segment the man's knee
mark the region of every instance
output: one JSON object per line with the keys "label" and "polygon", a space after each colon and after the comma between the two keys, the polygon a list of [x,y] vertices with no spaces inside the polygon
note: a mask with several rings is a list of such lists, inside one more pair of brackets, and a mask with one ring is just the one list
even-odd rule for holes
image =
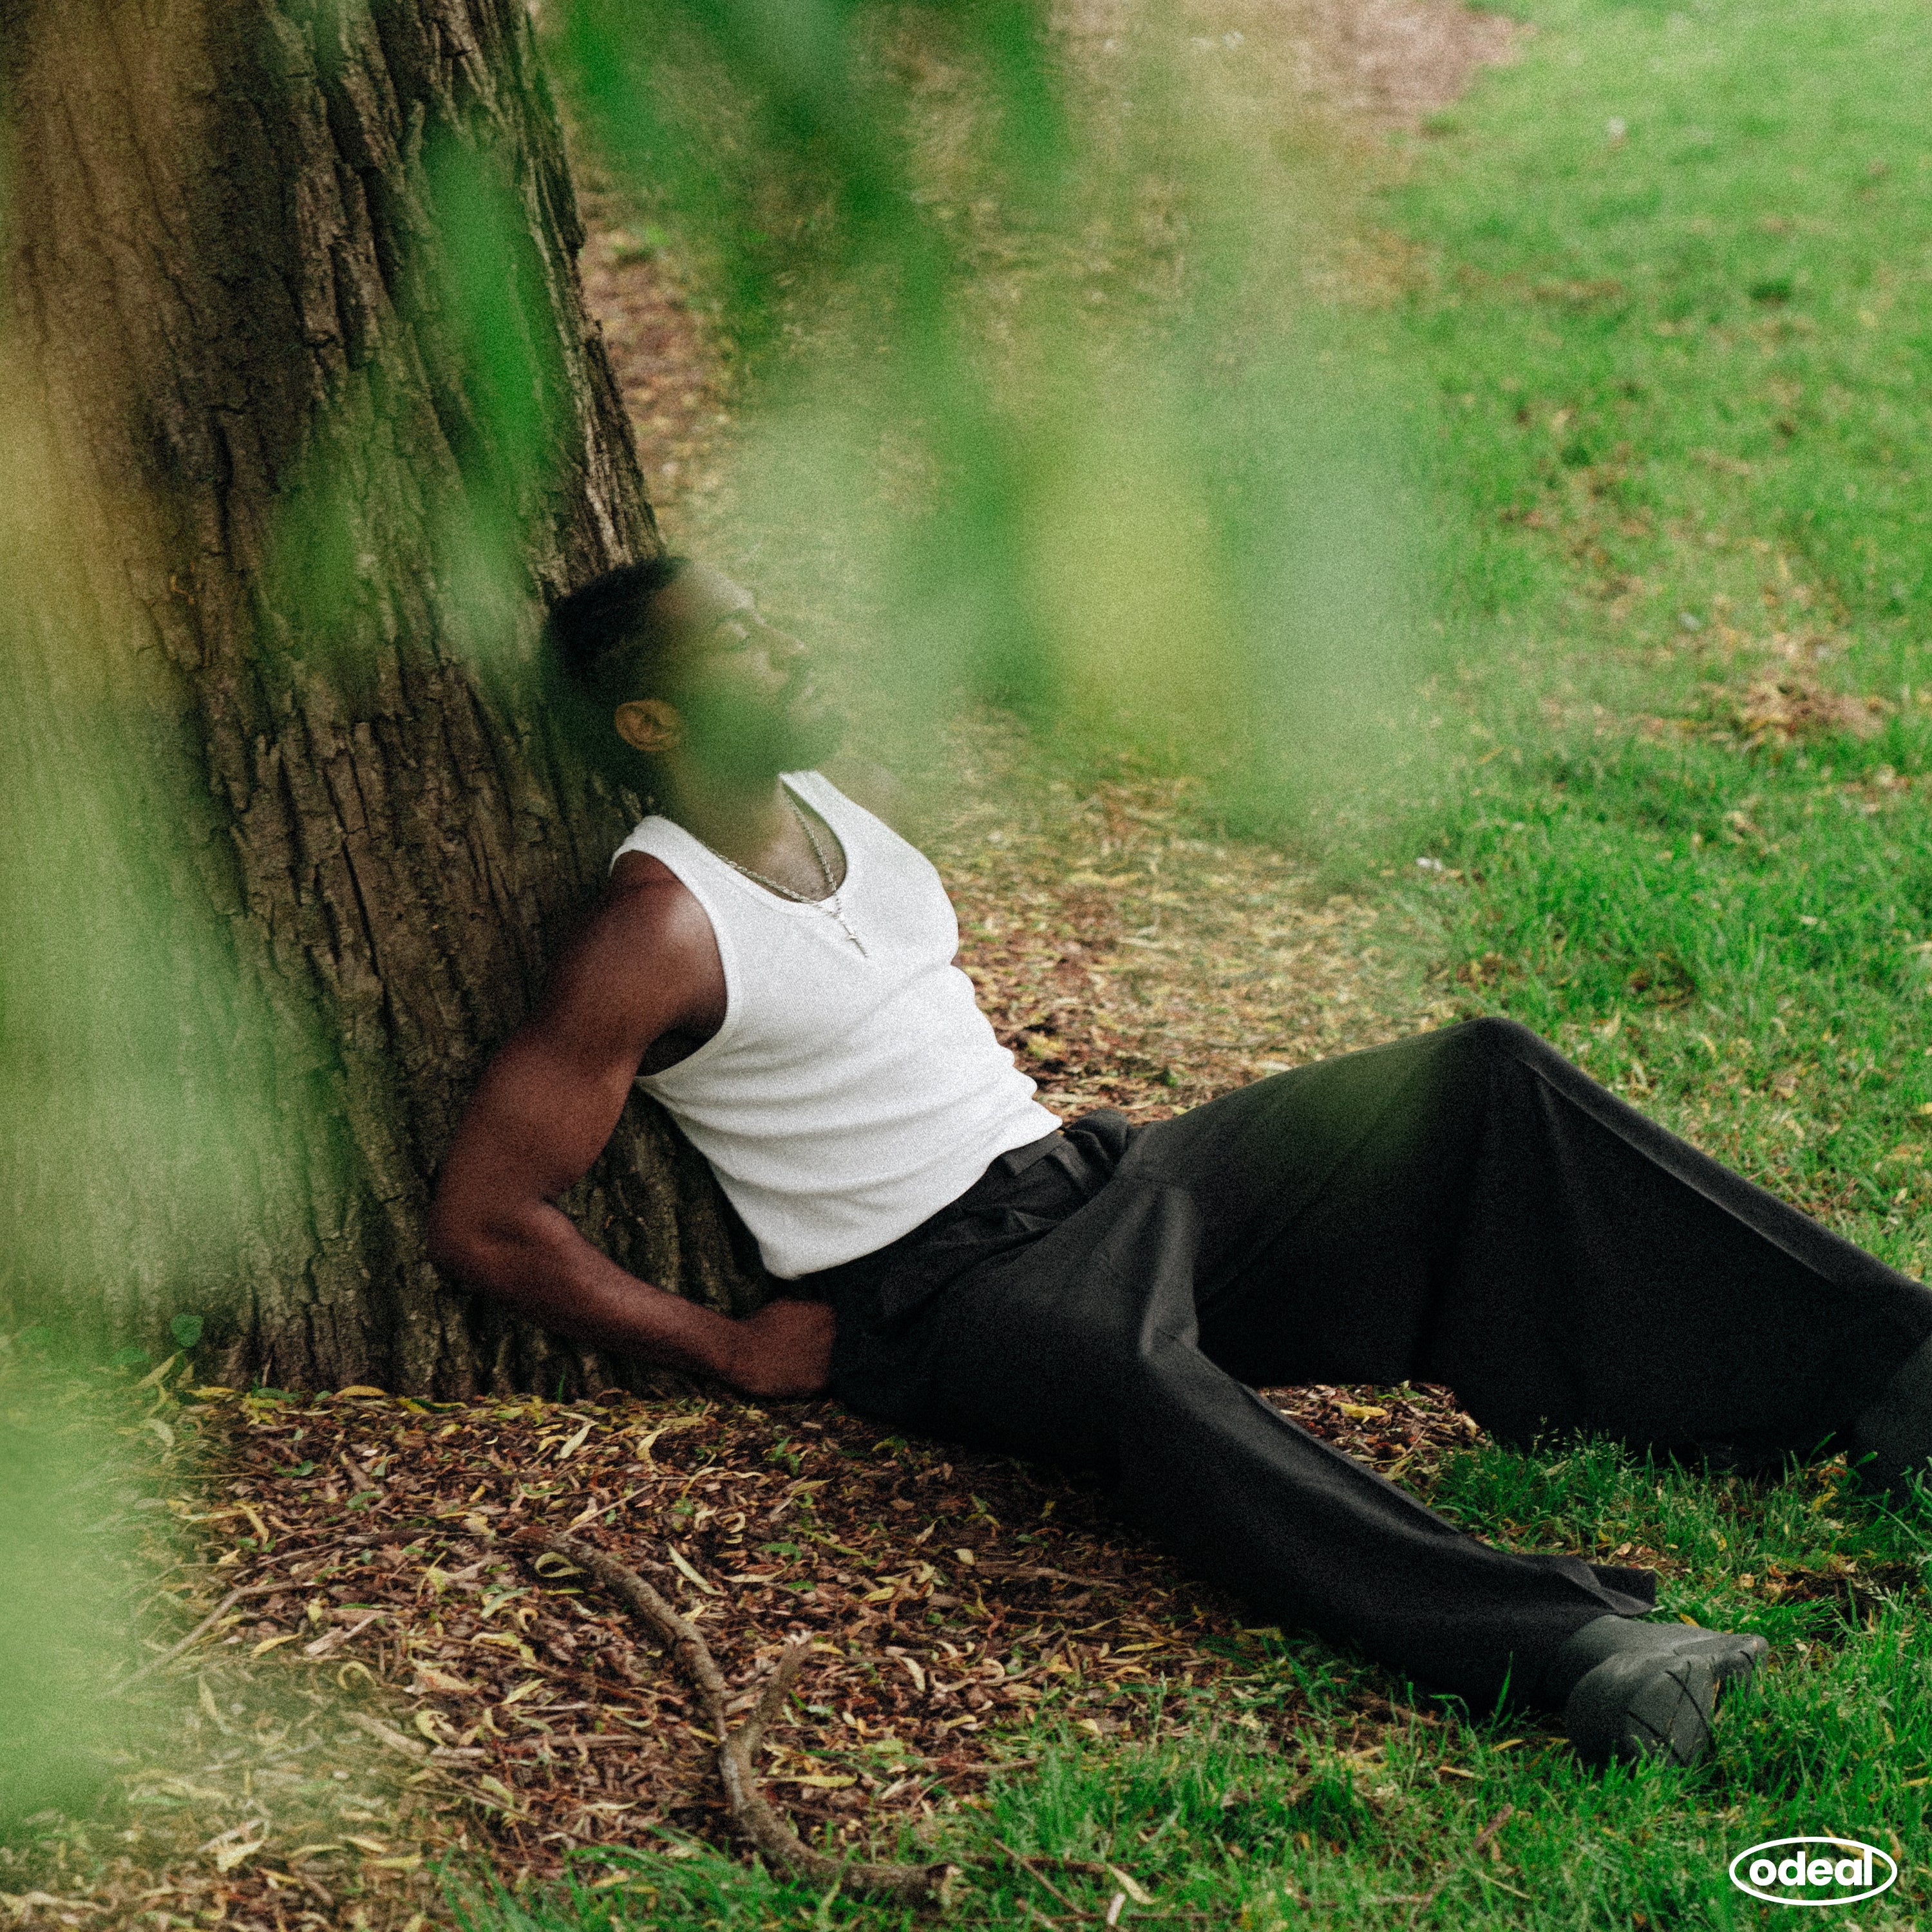
{"label": "man's knee", "polygon": [[1448,1037],[1474,1059],[1492,1064],[1504,1060],[1534,1065],[1562,1058],[1547,1042],[1520,1022],[1499,1016],[1483,1016],[1468,1020],[1448,1030]]}

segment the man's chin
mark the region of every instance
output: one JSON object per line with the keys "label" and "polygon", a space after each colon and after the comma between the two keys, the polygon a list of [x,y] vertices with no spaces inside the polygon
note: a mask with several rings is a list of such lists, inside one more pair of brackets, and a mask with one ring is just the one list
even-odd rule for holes
{"label": "man's chin", "polygon": [[719,737],[713,744],[712,760],[718,768],[742,782],[774,778],[782,772],[814,769],[837,752],[845,736],[848,721],[843,713],[828,710],[804,718],[788,718],[781,728]]}

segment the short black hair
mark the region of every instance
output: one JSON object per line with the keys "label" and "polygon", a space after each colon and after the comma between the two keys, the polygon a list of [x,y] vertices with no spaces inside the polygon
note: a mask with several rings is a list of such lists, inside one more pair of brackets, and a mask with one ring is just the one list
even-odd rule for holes
{"label": "short black hair", "polygon": [[644,688],[651,680],[655,646],[661,642],[652,627],[650,607],[658,595],[688,570],[692,560],[681,555],[664,554],[604,572],[568,594],[550,610],[546,626],[549,644],[566,674],[588,697],[614,704],[628,697],[662,694]]}
{"label": "short black hair", "polygon": [[622,740],[614,728],[614,709],[628,698],[664,694],[655,688],[657,651],[663,640],[652,626],[651,607],[656,598],[692,566],[687,556],[665,553],[602,572],[558,600],[547,618],[540,676],[555,722],[590,765],[616,784],[650,797],[651,761]]}

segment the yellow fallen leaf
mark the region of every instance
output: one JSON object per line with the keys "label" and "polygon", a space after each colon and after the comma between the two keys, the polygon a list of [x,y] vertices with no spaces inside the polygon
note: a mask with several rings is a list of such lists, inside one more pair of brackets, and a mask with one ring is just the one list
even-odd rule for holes
{"label": "yellow fallen leaf", "polygon": [[291,1862],[304,1857],[339,1851],[344,1848],[342,1844],[338,1841],[304,1844],[295,1848],[285,1855],[284,1862]]}
{"label": "yellow fallen leaf", "polygon": [[1143,1906],[1152,1906],[1154,1899],[1127,1872],[1111,1863],[1108,1863],[1106,1868],[1134,1904]]}
{"label": "yellow fallen leaf", "polygon": [[250,1652],[250,1659],[258,1658],[277,1647],[296,1640],[300,1633],[286,1633],[270,1637],[256,1644]]}
{"label": "yellow fallen leaf", "polygon": [[[268,1841],[268,1834],[253,1822],[235,1827],[209,1840],[199,1848],[202,1853],[212,1853],[218,1870],[224,1874],[260,1851]],[[252,1838],[248,1835],[252,1830],[261,1834]]]}
{"label": "yellow fallen leaf", "polygon": [[378,1388],[362,1384],[352,1384],[334,1391],[337,1397],[388,1399],[388,1391]]}
{"label": "yellow fallen leaf", "polygon": [[962,1547],[954,1550],[952,1553],[962,1564],[970,1567],[974,1565],[976,1560],[975,1554],[971,1550]]}
{"label": "yellow fallen leaf", "polygon": [[400,1870],[413,1870],[422,1864],[422,1856],[420,1852],[376,1858],[370,1861],[374,1869]]}
{"label": "yellow fallen leaf", "polygon": [[848,1774],[802,1774],[782,1777],[773,1781],[821,1789],[840,1789],[855,1785],[857,1780],[855,1776]]}
{"label": "yellow fallen leaf", "polygon": [[559,1463],[567,1460],[585,1443],[594,1426],[595,1418],[585,1421],[582,1426],[558,1450],[556,1460]]}
{"label": "yellow fallen leaf", "polygon": [[456,1695],[472,1696],[478,1694],[475,1687],[452,1675],[418,1662],[415,1667],[420,1684],[430,1689]]}
{"label": "yellow fallen leaf", "polygon": [[1342,1412],[1350,1419],[1358,1421],[1370,1421],[1386,1419],[1390,1412],[1384,1407],[1344,1402],[1338,1405]]}
{"label": "yellow fallen leaf", "polygon": [[674,1565],[692,1582],[709,1594],[722,1594],[717,1587],[702,1575],[674,1545],[668,1543],[666,1546]]}
{"label": "yellow fallen leaf", "polygon": [[501,1701],[505,1705],[514,1704],[547,1688],[544,1679],[532,1679],[518,1687],[506,1696]]}
{"label": "yellow fallen leaf", "polygon": [[636,1447],[637,1458],[647,1466],[652,1466],[652,1447],[658,1439],[667,1434],[698,1425],[708,1419],[708,1410],[697,1415],[688,1415],[676,1418],[660,1425],[639,1438]]}
{"label": "yellow fallen leaf", "polygon": [[386,1841],[370,1836],[355,1834],[345,1834],[346,1842],[373,1855],[386,1854],[389,1849]]}

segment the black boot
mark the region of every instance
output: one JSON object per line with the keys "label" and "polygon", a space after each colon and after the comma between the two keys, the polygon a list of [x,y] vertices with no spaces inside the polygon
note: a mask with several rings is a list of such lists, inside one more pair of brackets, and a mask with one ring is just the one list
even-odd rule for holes
{"label": "black boot", "polygon": [[1911,1500],[1910,1478],[1916,1473],[1932,1481],[1932,1340],[1928,1340],[1904,1362],[1876,1401],[1861,1412],[1852,1424],[1850,1461],[1862,1478],[1901,1507]]}
{"label": "black boot", "polygon": [[1766,1640],[1756,1635],[1714,1631],[1684,1624],[1654,1624],[1607,1615],[1576,1631],[1557,1653],[1545,1681],[1547,1700],[1562,1710],[1564,1728],[1580,1758],[1593,1766],[1657,1755],[1687,1766],[1700,1759],[1710,1746],[1712,1711],[1718,1682],[1748,1675],[1769,1650]]}

